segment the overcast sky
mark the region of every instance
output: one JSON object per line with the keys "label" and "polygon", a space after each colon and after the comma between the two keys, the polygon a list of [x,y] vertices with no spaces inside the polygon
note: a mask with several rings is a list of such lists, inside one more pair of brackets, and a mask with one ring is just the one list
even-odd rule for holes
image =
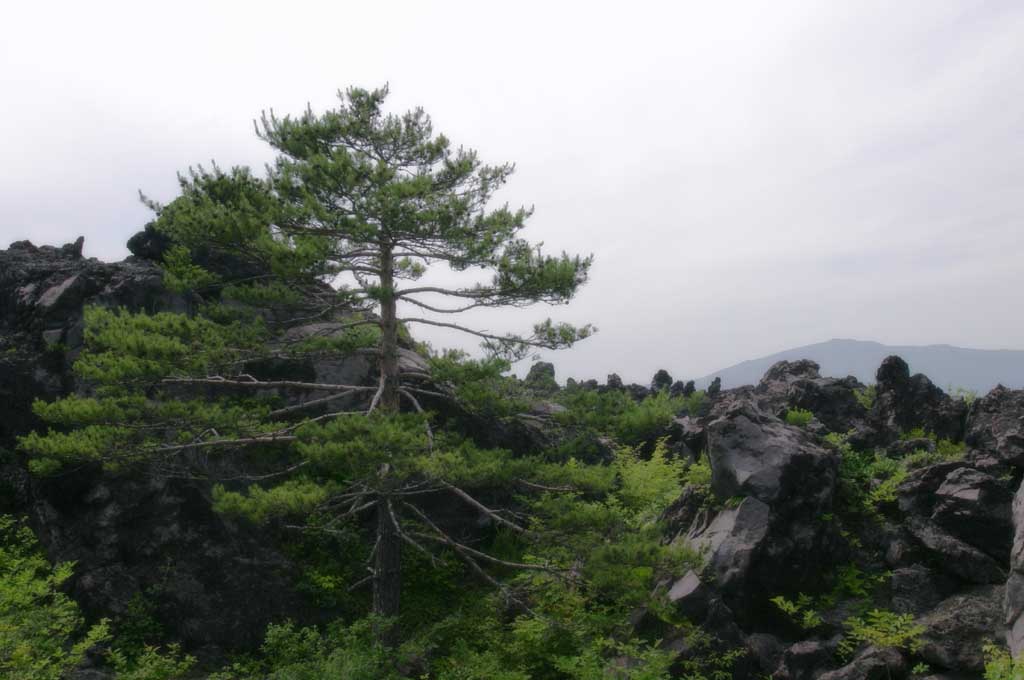
{"label": "overcast sky", "polygon": [[[592,279],[571,306],[478,317],[477,323],[492,329],[521,328],[545,316],[598,325],[600,333],[574,349],[551,355],[561,377],[602,377],[611,371],[644,383],[662,366],[678,378],[695,377],[746,359],[839,336],[899,344],[947,343],[980,348],[1024,348],[1024,2],[1003,2],[637,2],[187,2],[166,2],[21,2],[5,6],[0,34],[0,248],[20,238],[57,245],[85,235],[85,255],[111,260],[128,255],[123,243],[150,218],[137,199],[137,189],[166,202],[176,194],[175,172],[198,162],[263,165],[270,152],[253,134],[251,119],[266,107],[284,113],[332,106],[337,88],[390,84],[394,111],[421,104],[453,142],[478,149],[486,162],[515,161],[518,172],[500,198],[537,208],[526,235],[550,248],[595,254]],[[444,346],[458,340],[420,330],[418,334]]]}

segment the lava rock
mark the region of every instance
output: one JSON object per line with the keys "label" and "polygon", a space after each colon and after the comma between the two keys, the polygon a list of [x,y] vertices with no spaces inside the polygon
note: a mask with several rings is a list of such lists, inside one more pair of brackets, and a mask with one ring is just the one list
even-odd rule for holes
{"label": "lava rock", "polygon": [[919,428],[940,438],[961,441],[964,435],[968,405],[962,400],[954,400],[937,387],[923,374],[910,375],[909,368],[905,361],[897,356],[889,356],[882,363],[876,374],[876,400],[868,415],[868,420],[879,435],[880,443],[886,444],[896,440],[903,433]]}
{"label": "lava rock", "polygon": [[986,396],[975,401],[972,405],[965,440],[968,446],[992,456],[1001,463],[1018,468],[1024,468],[1024,390],[1010,390],[1000,385],[995,388]]}
{"label": "lava rock", "polygon": [[904,676],[908,670],[906,660],[898,650],[889,647],[883,648],[871,646],[862,651],[849,663],[841,668],[827,672],[819,676],[819,680],[888,680]]}
{"label": "lava rock", "polygon": [[933,667],[956,671],[968,671],[978,673],[984,670],[984,657],[982,649],[986,643],[999,638],[1002,633],[1002,603],[1005,589],[1001,586],[990,586],[972,589],[947,598],[917,621],[925,630],[921,637],[922,644],[918,654]]}

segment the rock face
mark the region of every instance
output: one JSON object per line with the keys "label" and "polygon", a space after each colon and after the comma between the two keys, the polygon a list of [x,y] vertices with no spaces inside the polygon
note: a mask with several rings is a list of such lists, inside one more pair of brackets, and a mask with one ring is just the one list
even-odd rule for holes
{"label": "rock face", "polygon": [[698,514],[685,533],[685,541],[706,554],[711,577],[727,603],[741,618],[767,603],[770,596],[819,579],[835,538],[828,524],[820,521],[821,516],[831,511],[839,460],[830,452],[815,444],[807,434],[760,410],[748,395],[727,395],[714,407],[707,425],[708,454],[711,465],[713,494],[725,507],[713,515]]}
{"label": "rock face", "polygon": [[[86,468],[68,476],[32,481],[13,457],[0,455],[0,510],[26,512],[51,560],[77,561],[70,591],[89,613],[110,616],[124,612],[135,593],[144,594],[155,603],[157,616],[167,631],[194,647],[245,647],[259,643],[267,623],[290,617],[310,621],[314,610],[296,588],[285,557],[273,549],[273,542],[245,527],[235,526],[210,510],[208,484],[153,476],[142,478],[106,475]],[[52,400],[77,388],[70,367],[83,342],[83,310],[86,305],[122,307],[135,311],[186,311],[189,301],[163,288],[161,270],[150,260],[134,257],[115,264],[81,257],[82,240],[59,248],[19,242],[0,252],[0,449],[13,451],[15,437],[39,425],[30,411],[33,399]]]}
{"label": "rock face", "polygon": [[[810,360],[774,364],[757,386],[722,391],[704,414],[676,418],[669,432],[682,451],[706,449],[711,468],[711,506],[691,487],[664,515],[676,536],[705,554],[705,572],[688,574],[671,585],[678,612],[697,610],[696,623],[706,616],[700,610],[720,597],[745,639],[744,646],[759,670],[733,677],[812,678],[907,678],[910,666],[927,662],[939,677],[977,677],[983,666],[982,644],[1007,639],[1013,652],[1024,652],[1024,491],[1016,491],[1024,468],[1024,393],[998,388],[975,403],[968,418],[968,405],[943,393],[923,375],[911,375],[903,360],[890,356],[879,370],[876,397],[870,409],[861,403],[863,386],[853,379],[823,378]],[[842,622],[857,610],[839,600],[834,610],[822,611],[823,622],[809,630],[796,627],[763,603],[780,593],[795,601],[799,593],[818,592],[815,579],[851,563],[882,574],[887,566],[871,562],[884,556],[892,571],[874,594],[871,606],[911,615],[923,629],[918,652],[866,646],[840,664],[835,649],[845,630]],[[904,470],[883,515],[860,526],[854,544],[829,526],[841,496],[838,474],[842,452],[821,441],[826,431],[845,433],[856,450],[895,461],[924,452],[933,457]],[[804,427],[789,426],[781,417],[794,408],[812,411],[814,418]],[[964,441],[971,448],[961,459],[936,440]],[[907,438],[916,427],[925,431],[925,437]]]}
{"label": "rock face", "polygon": [[1011,651],[1015,655],[1024,652],[1024,484],[1017,491],[1013,501],[1012,514],[1014,532],[1010,562],[1010,575],[1007,581],[1004,607],[1005,623],[1008,628],[1007,641]]}
{"label": "rock face", "polygon": [[965,440],[967,444],[978,452],[984,452],[1003,465],[1024,468],[1024,390],[1009,390],[999,385],[987,395],[976,400],[972,406]]}
{"label": "rock face", "polygon": [[863,425],[868,410],[857,399],[857,391],[866,387],[851,377],[841,379],[820,377],[818,364],[810,360],[794,361],[781,361],[772,366],[755,389],[761,407],[777,415],[788,409],[801,409],[811,411],[817,419],[831,431],[843,433]]}
{"label": "rock face", "polygon": [[[927,662],[940,677],[979,677],[983,642],[1006,640],[1014,654],[1024,650],[1024,392],[999,387],[970,406],[948,396],[896,356],[887,358],[878,371],[875,401],[868,409],[862,402],[864,386],[854,379],[822,377],[814,361],[778,362],[756,386],[723,391],[714,383],[700,412],[677,417],[667,431],[671,452],[691,460],[709,459],[711,486],[688,487],[662,517],[672,539],[699,550],[705,564],[663,578],[658,587],[666,605],[707,634],[718,652],[745,648],[748,654],[733,670],[735,678],[898,678],[916,663]],[[30,407],[33,398],[52,399],[78,389],[70,367],[83,341],[82,308],[94,304],[138,310],[188,310],[191,301],[164,289],[157,261],[169,245],[151,228],[131,239],[132,258],[116,264],[83,258],[81,240],[58,249],[21,242],[0,253],[0,511],[27,514],[50,558],[78,562],[70,591],[90,615],[118,616],[138,592],[147,596],[168,633],[210,654],[256,645],[269,621],[313,622],[332,613],[313,608],[297,589],[289,560],[276,547],[276,538],[211,512],[208,484],[157,474],[112,475],[88,468],[67,476],[34,481],[12,451],[16,436],[36,426]],[[875,576],[872,605],[911,615],[925,630],[917,653],[865,646],[840,662],[835,653],[854,603],[843,595],[817,625],[805,630],[780,614],[770,598],[828,594],[849,564]],[[530,454],[571,440],[574,454],[591,462],[610,460],[616,443],[595,435],[590,443],[561,425],[553,365],[536,364],[525,382],[536,399],[532,411],[502,420],[465,414],[424,401],[442,417],[464,419],[466,432],[483,444]],[[931,454],[919,469],[902,470],[881,515],[840,526],[848,450],[824,439],[826,432],[856,432],[848,440],[868,460],[897,462],[921,450]],[[358,356],[341,361],[274,361],[251,367],[254,374],[300,376],[305,381],[356,384],[375,380],[373,359]],[[687,627],[669,628],[651,636],[684,659],[699,652]],[[651,393],[647,386],[625,385],[613,374],[604,388],[589,380],[580,389],[622,389],[636,400]],[[679,396],[693,393],[693,382],[675,382],[661,371],[650,386]],[[401,369],[422,376],[429,369],[408,347],[401,352]],[[964,459],[947,460],[936,438],[967,442]],[[322,321],[291,331],[299,335],[331,335],[337,326]],[[793,409],[811,410],[814,419],[802,428],[787,424],[784,416]],[[229,268],[242,264],[221,260],[208,265]],[[638,628],[657,617],[635,616]],[[928,436],[906,438],[917,427]]]}
{"label": "rock face", "polygon": [[888,443],[899,438],[899,434],[919,428],[940,438],[959,441],[963,439],[967,413],[966,404],[961,400],[953,400],[922,374],[910,375],[908,364],[899,357],[891,356],[884,360],[877,373],[877,396],[868,418],[879,435],[880,443]]}
{"label": "rock face", "polygon": [[1001,583],[1005,581],[1012,534],[1011,510],[1012,494],[1004,483],[986,473],[954,461],[930,466],[912,472],[899,488],[899,508],[907,517],[906,528],[935,559],[940,568],[967,581],[978,583]]}
{"label": "rock face", "polygon": [[188,301],[165,290],[159,268],[151,262],[135,259],[113,264],[82,258],[80,241],[59,248],[48,246],[37,247],[23,240],[0,252],[0,447],[11,446],[14,437],[37,424],[29,409],[34,398],[52,399],[73,387],[69,368],[83,340],[82,312],[85,303],[139,310],[185,310]]}
{"label": "rock face", "polygon": [[936,668],[956,669],[980,673],[984,668],[983,645],[990,641],[998,639],[1001,635],[1003,589],[1000,585],[972,589],[945,600],[918,620],[925,627],[920,654],[928,664]]}

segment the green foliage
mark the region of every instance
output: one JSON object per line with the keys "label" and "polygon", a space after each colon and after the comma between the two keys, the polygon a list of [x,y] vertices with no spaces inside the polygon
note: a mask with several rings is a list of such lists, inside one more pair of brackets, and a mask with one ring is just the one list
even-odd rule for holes
{"label": "green foliage", "polygon": [[796,601],[790,600],[781,595],[774,597],[769,600],[774,604],[796,624],[805,630],[810,631],[822,625],[823,621],[820,615],[813,607],[813,597],[800,592]]}
{"label": "green foliage", "polygon": [[984,675],[984,680],[1024,680],[1024,657],[1013,658],[1006,649],[991,642],[984,645],[983,650],[985,660]]}
{"label": "green foliage", "polygon": [[954,387],[950,386],[947,390],[947,393],[954,399],[960,399],[970,406],[975,402],[978,397],[978,391],[969,389],[962,387]]}
{"label": "green foliage", "polygon": [[936,440],[935,451],[919,450],[903,458],[903,464],[907,471],[943,462],[962,460],[966,452],[966,446],[964,442],[955,443],[947,439]]}
{"label": "green foliage", "polygon": [[105,620],[89,628],[85,626],[77,605],[59,589],[71,575],[73,564],[67,563],[51,566],[39,551],[31,531],[8,515],[0,515],[0,675],[11,680],[58,680],[68,670],[81,663],[89,649],[109,639],[109,628]]}
{"label": "green foliage", "polygon": [[666,390],[647,397],[638,404],[620,414],[613,424],[615,436],[622,442],[628,445],[635,445],[662,436],[674,417],[685,408],[685,399],[670,397]]}
{"label": "green foliage", "polygon": [[268,626],[259,661],[239,663],[210,676],[210,680],[255,680],[260,677],[269,680],[318,680],[322,678],[344,678],[348,680],[399,680],[408,676],[398,670],[404,666],[408,666],[420,650],[412,643],[404,645],[399,649],[388,649],[377,640],[376,630],[385,622],[371,617],[346,625],[335,624],[323,633],[312,627],[300,628],[290,622]]}
{"label": "green foliage", "polygon": [[674,417],[681,413],[701,408],[704,392],[696,392],[689,397],[672,397],[665,391],[651,395],[638,403],[627,392],[620,390],[601,391],[576,388],[564,390],[558,398],[568,410],[555,416],[563,426],[578,429],[589,430],[614,437],[623,444],[635,445],[662,437]]}
{"label": "green foliage", "polygon": [[169,290],[180,293],[184,293],[212,286],[218,282],[218,277],[193,263],[189,249],[179,245],[174,245],[164,255],[163,262],[164,284]]}
{"label": "green foliage", "polygon": [[874,383],[863,388],[855,390],[854,394],[857,400],[865,409],[870,410],[874,405],[877,395],[877,387]]}
{"label": "green foliage", "polygon": [[812,411],[801,409],[789,409],[786,414],[785,420],[788,425],[799,427],[805,427],[812,419],[814,417]]}
{"label": "green foliage", "polygon": [[129,601],[125,612],[114,620],[114,631],[115,635],[114,648],[127,657],[138,657],[150,646],[158,644],[163,638],[165,634],[163,628],[155,616],[156,612],[153,602],[145,597],[141,592],[136,592]]}
{"label": "green foliage", "polygon": [[437,383],[447,385],[454,394],[459,403],[472,413],[486,417],[506,417],[526,411],[530,405],[517,379],[507,374],[511,367],[508,361],[494,357],[473,360],[465,352],[450,350],[432,354],[429,361],[431,375]]}
{"label": "green foliage", "polygon": [[897,614],[889,610],[874,609],[861,616],[850,617],[844,623],[846,634],[840,643],[839,650],[841,655],[848,657],[862,644],[895,648],[913,653],[918,651],[922,643],[921,636],[926,630],[924,626],[915,623],[912,614]]}
{"label": "green foliage", "polygon": [[916,439],[928,438],[928,434],[923,427],[916,427],[900,433],[899,437],[901,441],[906,441]]}
{"label": "green foliage", "polygon": [[308,515],[328,498],[328,487],[306,479],[293,479],[267,489],[254,484],[244,493],[229,491],[222,485],[218,484],[213,487],[213,506],[216,511],[225,514],[246,517],[257,523],[264,523],[275,517]]}
{"label": "green foliage", "polygon": [[907,469],[901,460],[889,458],[880,453],[856,451],[848,444],[847,435],[831,433],[825,439],[840,452],[839,485],[839,506],[845,513],[877,517],[882,507],[895,501],[897,489],[907,475]]}
{"label": "green foliage", "polygon": [[189,655],[183,655],[178,644],[170,644],[164,651],[154,646],[145,646],[138,655],[130,656],[117,648],[108,653],[111,664],[117,672],[117,680],[182,680],[189,676],[189,672],[196,663],[196,659]]}

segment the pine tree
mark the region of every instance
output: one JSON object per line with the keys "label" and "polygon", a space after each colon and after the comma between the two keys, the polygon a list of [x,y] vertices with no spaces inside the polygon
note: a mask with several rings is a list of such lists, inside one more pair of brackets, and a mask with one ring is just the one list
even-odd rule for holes
{"label": "pine tree", "polygon": [[[122,310],[87,309],[86,349],[74,369],[92,392],[37,406],[35,411],[60,429],[22,438],[35,470],[44,474],[68,460],[93,460],[112,468],[140,464],[163,472],[209,470],[209,454],[245,450],[288,456],[284,469],[248,477],[262,481],[243,492],[217,487],[217,506],[261,519],[281,514],[321,518],[320,529],[374,512],[376,528],[370,574],[374,613],[393,618],[399,611],[401,545],[432,556],[430,545],[447,548],[483,578],[500,587],[482,565],[548,570],[548,566],[502,561],[463,544],[431,519],[414,501],[425,494],[447,493],[513,533],[529,533],[520,523],[482,503],[466,490],[472,483],[541,484],[561,474],[551,466],[480,450],[450,433],[433,433],[421,399],[446,397],[422,370],[404,370],[399,359],[403,328],[419,324],[454,329],[480,337],[491,359],[467,364],[478,379],[494,380],[503,368],[537,348],[560,349],[588,336],[594,329],[542,321],[528,334],[496,334],[447,320],[471,309],[568,302],[587,278],[590,257],[549,256],[519,236],[531,210],[487,207],[492,197],[513,173],[512,165],[486,166],[473,151],[452,147],[420,109],[397,115],[383,113],[387,89],[352,89],[340,94],[340,107],[318,115],[309,110],[297,118],[263,114],[256,133],[279,153],[262,179],[246,168],[193,170],[180,178],[181,196],[164,206],[142,197],[157,213],[154,227],[174,244],[163,258],[167,284],[188,296],[192,313],[131,314]],[[286,372],[298,359],[352,356],[371,355],[380,369],[377,385],[318,383]],[[450,287],[414,283],[438,265],[459,272],[480,269],[492,273],[489,282]],[[438,367],[465,374],[449,357],[437,361]],[[399,315],[411,306],[421,314]]]}

